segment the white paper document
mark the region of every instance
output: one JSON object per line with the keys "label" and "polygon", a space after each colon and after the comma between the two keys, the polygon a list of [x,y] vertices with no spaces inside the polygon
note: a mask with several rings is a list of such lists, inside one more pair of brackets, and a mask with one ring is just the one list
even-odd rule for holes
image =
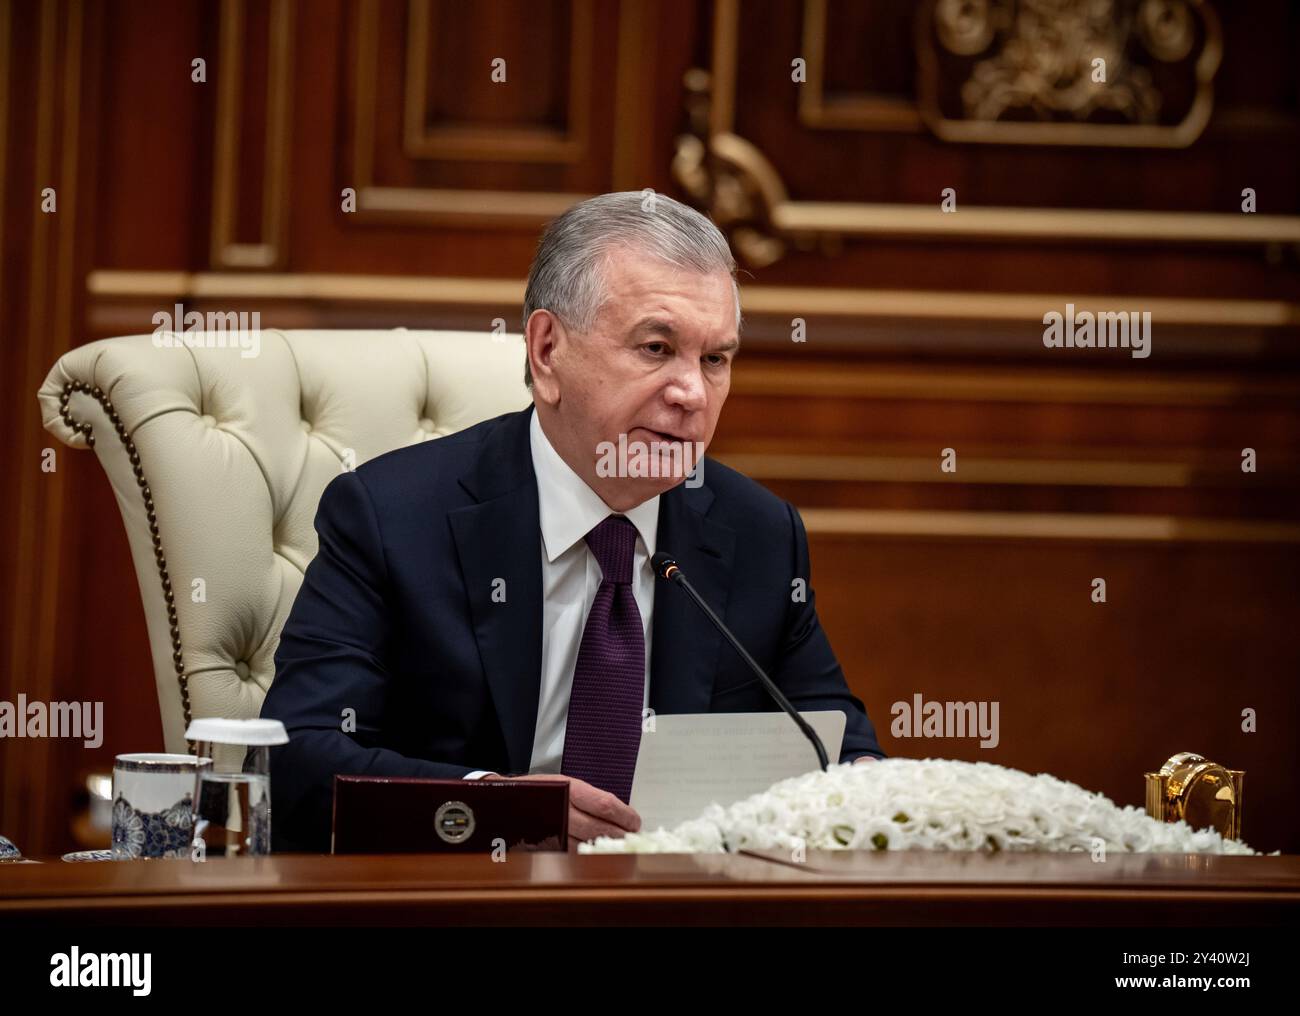
{"label": "white paper document", "polygon": [[[654,715],[655,730],[642,733],[630,804],[641,816],[643,832],[661,827],[670,828],[687,819],[697,818],[711,802],[725,806],[769,788],[773,783],[818,769],[819,764],[812,744],[785,713],[753,713]],[[838,763],[847,716],[839,709],[801,713],[823,742],[830,763]]]}

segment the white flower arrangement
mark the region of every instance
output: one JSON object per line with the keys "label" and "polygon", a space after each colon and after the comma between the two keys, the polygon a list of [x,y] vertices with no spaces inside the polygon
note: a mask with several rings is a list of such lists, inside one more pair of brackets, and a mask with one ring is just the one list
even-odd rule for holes
{"label": "white flower arrangement", "polygon": [[1120,807],[1106,797],[1047,774],[1034,775],[990,763],[932,759],[919,760],[899,758],[860,764],[839,764],[782,781],[727,808],[712,803],[701,816],[673,828],[631,833],[622,838],[601,837],[578,846],[581,853],[718,853],[748,849],[1024,851],[1094,851],[1102,841],[1107,852],[1256,854],[1247,844],[1222,837],[1215,829],[1194,830],[1184,822],[1165,823],[1132,806]]}

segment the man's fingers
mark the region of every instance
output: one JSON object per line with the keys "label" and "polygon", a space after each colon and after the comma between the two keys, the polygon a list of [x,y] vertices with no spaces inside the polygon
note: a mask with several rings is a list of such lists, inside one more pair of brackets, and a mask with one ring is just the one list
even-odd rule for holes
{"label": "man's fingers", "polygon": [[642,822],[637,812],[614,795],[575,777],[545,774],[531,774],[517,777],[513,779],[538,781],[547,780],[566,780],[570,785],[570,805],[582,812],[613,827],[615,831],[610,835],[620,835],[626,831],[639,831]]}
{"label": "man's fingers", "polygon": [[620,838],[626,834],[627,830],[593,817],[575,808],[571,808],[569,836],[571,840],[590,841],[599,836],[608,836],[614,838]]}
{"label": "man's fingers", "polygon": [[640,827],[640,818],[636,811],[613,794],[590,785],[580,780],[574,779],[571,783],[570,792],[571,803],[582,811],[626,831],[638,831]]}

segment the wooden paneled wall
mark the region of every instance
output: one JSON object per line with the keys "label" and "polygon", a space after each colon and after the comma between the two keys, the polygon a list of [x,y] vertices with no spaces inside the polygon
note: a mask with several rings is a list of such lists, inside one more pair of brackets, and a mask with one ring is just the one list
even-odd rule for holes
{"label": "wooden paneled wall", "polygon": [[[724,226],[744,270],[745,346],[713,451],[801,507],[811,535],[819,608],[846,670],[891,754],[980,758],[1057,774],[1137,805],[1143,770],[1184,749],[1247,769],[1246,838],[1262,849],[1300,849],[1287,776],[1297,768],[1300,654],[1288,628],[1300,605],[1300,53],[1300,13],[1282,0],[1151,5],[1115,0],[1108,20],[1069,16],[1036,36],[1032,20],[952,19],[953,5],[905,0],[488,0],[470,5],[437,0],[0,0],[0,364],[11,481],[0,504],[0,615],[6,636],[0,698],[103,699],[108,736],[97,752],[55,742],[0,742],[0,828],[32,853],[73,848],[69,803],[79,775],[124,751],[161,747],[144,623],[113,498],[93,459],[57,449],[58,471],[46,474],[34,390],[61,350],[99,337],[149,331],[153,313],[171,308],[260,311],[264,326],[517,327],[523,280],[542,224],[585,194],[651,187],[697,204]],[[919,693],[928,699],[999,700],[1003,727],[998,748],[892,737],[890,707]],[[1153,353],[1044,347],[1044,314],[1079,309],[1151,312]],[[1063,64],[1081,75],[1068,89],[1042,69]],[[1107,82],[1090,87],[1096,53],[1108,54]],[[57,189],[57,213],[41,212],[42,188]],[[1107,578],[1107,603],[1091,602],[1093,578]],[[1241,710],[1257,710],[1257,731],[1242,732]],[[1242,449],[1255,449],[1258,470],[1242,472]]]}

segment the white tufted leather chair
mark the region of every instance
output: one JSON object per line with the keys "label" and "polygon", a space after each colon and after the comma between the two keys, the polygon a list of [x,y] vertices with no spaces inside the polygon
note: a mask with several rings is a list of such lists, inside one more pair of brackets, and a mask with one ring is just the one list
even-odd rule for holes
{"label": "white tufted leather chair", "polygon": [[285,619],[317,547],[313,519],[323,487],[342,470],[397,447],[439,437],[528,404],[522,337],[469,332],[262,330],[259,344],[241,348],[210,332],[167,347],[150,334],[108,339],[73,349],[58,360],[38,393],[45,428],[72,448],[92,447],[109,477],[126,528],[146,615],[166,750],[186,752],[184,732],[191,716],[256,717],[274,676],[274,654]]}

